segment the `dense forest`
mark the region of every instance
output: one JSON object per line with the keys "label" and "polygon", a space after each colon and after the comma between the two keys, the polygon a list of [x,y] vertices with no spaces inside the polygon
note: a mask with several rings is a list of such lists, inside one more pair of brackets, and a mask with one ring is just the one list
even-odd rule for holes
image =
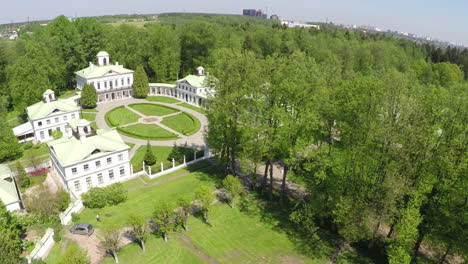
{"label": "dense forest", "polygon": [[[185,15],[162,15],[158,22],[146,23],[144,27],[104,24],[93,18],[80,18],[72,22],[61,15],[44,27],[35,27],[33,33],[23,32],[17,41],[0,41],[0,92],[2,103],[0,110],[20,111],[39,100],[43,91],[49,88],[59,93],[73,88],[75,83],[73,72],[86,66],[100,50],[106,50],[113,60],[132,70],[141,65],[152,82],[171,82],[193,71],[202,64],[210,74],[210,82],[217,90],[208,110],[209,125],[207,139],[228,174],[254,174],[260,166],[265,166],[264,175],[253,179],[263,186],[262,193],[271,203],[281,205],[304,238],[304,247],[312,247],[320,229],[337,235],[343,243],[359,245],[382,261],[390,263],[417,263],[421,244],[431,245],[441,263],[450,258],[462,258],[468,255],[468,215],[467,211],[468,143],[468,51],[451,48],[444,50],[378,35],[349,31],[326,25],[319,30],[299,28],[288,29],[264,20],[233,16]],[[286,195],[286,182],[292,175],[307,188],[309,195],[302,202],[292,201]],[[272,164],[284,165],[282,186],[279,191],[273,190]],[[6,129],[5,118],[0,116],[0,129]],[[9,158],[5,154],[0,160]]]}

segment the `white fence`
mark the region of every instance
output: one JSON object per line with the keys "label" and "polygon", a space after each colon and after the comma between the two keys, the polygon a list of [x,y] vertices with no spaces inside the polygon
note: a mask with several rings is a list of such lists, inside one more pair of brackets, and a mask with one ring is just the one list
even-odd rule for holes
{"label": "white fence", "polygon": [[55,242],[53,238],[54,234],[54,230],[52,228],[48,228],[45,233],[45,234],[37,244],[31,253],[27,258],[28,263],[31,264],[33,259],[44,259],[47,255],[54,244]]}
{"label": "white fence", "polygon": [[66,225],[71,221],[73,212],[74,213],[77,213],[81,211],[84,207],[82,201],[79,199],[75,201],[71,203],[70,203],[69,207],[62,213],[61,212],[59,216],[62,225]]}

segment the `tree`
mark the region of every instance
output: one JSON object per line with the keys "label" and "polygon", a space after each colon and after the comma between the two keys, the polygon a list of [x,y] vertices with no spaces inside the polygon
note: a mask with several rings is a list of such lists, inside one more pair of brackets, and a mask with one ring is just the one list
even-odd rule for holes
{"label": "tree", "polygon": [[151,166],[155,164],[156,162],[156,158],[152,150],[152,148],[148,140],[145,154],[144,159],[146,165]]}
{"label": "tree", "polygon": [[188,231],[188,227],[187,222],[188,218],[191,213],[192,209],[192,202],[187,198],[182,198],[184,197],[180,198],[179,198],[177,202],[177,206],[179,207],[177,210],[177,223],[182,226],[182,228],[186,231]]}
{"label": "tree", "polygon": [[128,222],[132,229],[131,231],[132,233],[140,244],[143,251],[144,253],[145,251],[145,241],[147,237],[149,228],[147,223],[143,217],[139,216],[133,215],[129,217]]}
{"label": "tree", "polygon": [[102,208],[109,205],[116,205],[123,202],[127,199],[127,192],[121,183],[116,183],[102,188],[96,187],[91,188],[88,192],[82,195],[83,202],[86,207],[93,208]]}
{"label": "tree", "polygon": [[86,250],[85,250],[81,248],[77,245],[76,244],[72,244],[72,245],[68,247],[64,253],[60,258],[60,260],[56,263],[59,264],[90,264],[91,262],[87,254]]}
{"label": "tree", "polygon": [[62,138],[63,137],[63,133],[59,130],[56,130],[52,132],[52,136],[55,140],[58,139]]}
{"label": "tree", "polygon": [[22,250],[20,237],[20,233],[21,229],[16,217],[6,210],[6,207],[0,199],[0,252],[3,252],[0,255],[0,263],[11,264],[15,264],[20,263],[20,255]]}
{"label": "tree", "polygon": [[119,246],[121,241],[121,234],[119,230],[114,228],[110,228],[110,229],[103,230],[100,236],[99,237],[99,247],[105,250],[107,252],[106,253],[110,254],[114,257],[115,263],[119,263],[117,252],[119,250]]}
{"label": "tree", "polygon": [[184,74],[188,73],[194,70],[197,66],[205,64],[211,52],[216,45],[216,33],[214,25],[206,22],[198,21],[187,25],[182,28],[181,41],[181,72]]}
{"label": "tree", "polygon": [[142,65],[139,65],[136,69],[134,76],[133,89],[134,95],[138,98],[144,98],[148,95],[149,85],[148,78],[144,69]]}
{"label": "tree", "polygon": [[174,208],[172,204],[166,200],[163,200],[156,204],[153,214],[153,220],[155,224],[157,227],[157,231],[163,236],[164,242],[168,242],[168,232],[172,230],[174,226],[175,219]]}
{"label": "tree", "polygon": [[97,102],[97,95],[96,90],[93,84],[85,84],[81,93],[81,103],[84,108],[93,108],[96,106]]}
{"label": "tree", "polygon": [[243,188],[239,178],[236,177],[231,175],[227,175],[225,179],[221,182],[228,195],[228,200],[231,207],[234,208],[235,204],[235,201],[238,197],[243,191]]}
{"label": "tree", "polygon": [[28,188],[31,182],[29,177],[24,168],[20,162],[18,162],[15,164],[16,170],[16,175],[17,183],[23,188]]}
{"label": "tree", "polygon": [[21,156],[23,152],[23,148],[18,142],[18,140],[14,134],[12,128],[8,124],[6,117],[6,105],[7,105],[5,97],[0,96],[0,162],[17,158]]}
{"label": "tree", "polygon": [[211,188],[209,186],[205,185],[200,185],[195,192],[195,198],[198,202],[199,207],[200,205],[200,210],[202,214],[205,221],[205,222],[209,223],[209,212],[211,209],[212,204],[215,200],[215,196],[212,192]]}

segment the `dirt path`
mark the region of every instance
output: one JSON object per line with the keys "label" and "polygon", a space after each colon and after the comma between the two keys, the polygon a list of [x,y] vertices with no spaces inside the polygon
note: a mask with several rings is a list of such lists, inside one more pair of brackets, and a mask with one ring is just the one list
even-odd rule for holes
{"label": "dirt path", "polygon": [[[104,250],[99,247],[99,237],[101,233],[100,229],[95,229],[95,232],[90,236],[79,235],[70,233],[69,230],[65,231],[64,237],[78,244],[79,247],[86,250],[89,257],[91,261],[91,264],[98,264],[105,258],[106,254]],[[122,236],[121,243],[120,247],[122,247],[133,242],[130,238],[126,235],[130,229],[129,227],[125,227],[120,229]]]}
{"label": "dirt path", "polygon": [[197,252],[198,255],[204,260],[210,263],[216,264],[220,264],[221,263],[207,255],[192,243],[188,237],[182,234],[181,236],[180,236],[183,242],[183,245]]}

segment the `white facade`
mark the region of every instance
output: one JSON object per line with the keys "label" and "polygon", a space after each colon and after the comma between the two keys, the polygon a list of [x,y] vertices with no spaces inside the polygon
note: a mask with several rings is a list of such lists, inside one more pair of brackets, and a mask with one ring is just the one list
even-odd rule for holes
{"label": "white facade", "polygon": [[119,99],[127,98],[132,96],[133,76],[133,71],[126,69],[117,62],[113,64],[110,63],[110,57],[108,53],[102,51],[97,54],[96,65],[90,62],[88,67],[79,71],[75,72],[76,76],[78,90],[82,90],[85,84],[92,84],[95,88],[98,95],[98,103]]}
{"label": "white facade", "polygon": [[30,121],[33,127],[35,140],[39,143],[46,142],[54,139],[52,133],[57,130],[61,131],[64,135],[66,132],[66,127],[69,121],[73,119],[80,119],[80,110],[72,112],[54,115],[44,118]]}
{"label": "white facade", "polygon": [[94,159],[84,161],[64,167],[63,168],[53,154],[51,157],[53,167],[59,176],[61,177],[68,189],[73,191],[74,193],[79,194],[87,192],[91,187],[103,187],[118,182],[126,180],[131,177],[129,151],[124,151],[113,153]]}
{"label": "white facade", "polygon": [[6,210],[12,212],[10,211],[20,210],[21,208],[20,202],[18,201],[10,204],[6,204]]}

